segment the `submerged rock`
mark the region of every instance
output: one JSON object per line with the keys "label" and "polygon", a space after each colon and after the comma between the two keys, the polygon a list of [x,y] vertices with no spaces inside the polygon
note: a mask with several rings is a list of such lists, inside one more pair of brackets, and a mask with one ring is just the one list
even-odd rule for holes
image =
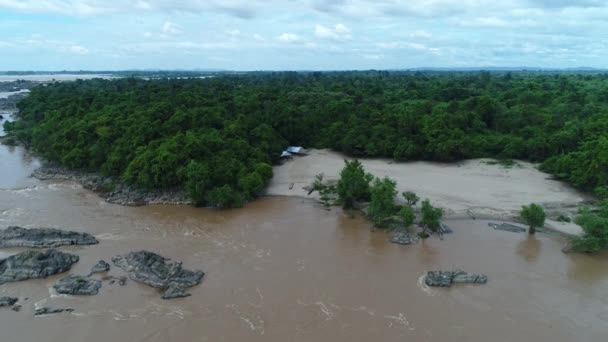
{"label": "submerged rock", "polygon": [[93,266],[90,272],[90,274],[108,272],[110,269],[110,265],[106,262],[103,260],[99,260],[98,263]]}
{"label": "submerged rock", "polygon": [[169,286],[169,288],[162,294],[162,299],[167,299],[182,298],[191,296],[191,294],[190,293],[186,293],[184,288],[178,285],[173,284]]}
{"label": "submerged rock", "polygon": [[72,312],[75,310],[71,308],[64,308],[54,309],[46,307],[44,307],[36,309],[34,315],[37,316],[52,314],[66,312]]}
{"label": "submerged rock", "polygon": [[5,259],[0,260],[0,284],[25,280],[33,278],[44,278],[56,274],[68,271],[74,263],[80,259],[77,255],[66,253],[52,249],[44,251],[26,251],[9,257]]}
{"label": "submerged rock", "polygon": [[0,247],[22,247],[49,248],[68,245],[90,245],[98,243],[97,239],[90,234],[86,233],[67,231],[51,228],[33,228],[29,229],[16,226],[12,226],[0,231]]}
{"label": "submerged rock", "polygon": [[0,297],[0,307],[11,306],[13,306],[18,300],[18,298],[12,297],[2,296],[4,297]]}
{"label": "submerged rock", "polygon": [[391,237],[391,242],[394,243],[404,245],[408,245],[413,244],[418,242],[419,238],[419,237],[413,234],[411,234],[407,232],[395,232]]}
{"label": "submerged rock", "polygon": [[61,294],[78,295],[96,295],[101,287],[101,280],[92,279],[81,276],[71,275],[60,280],[53,286],[56,291]]}
{"label": "submerged rock", "polygon": [[143,283],[152,287],[163,289],[173,289],[167,293],[167,298],[178,291],[177,287],[184,289],[190,287],[200,284],[205,272],[200,271],[194,271],[183,269],[181,262],[166,262],[170,260],[155,253],[147,251],[138,251],[119,256],[112,258],[113,264],[127,272],[132,280]]}
{"label": "submerged rock", "polygon": [[479,274],[472,274],[462,271],[428,271],[425,279],[425,283],[427,286],[442,287],[448,287],[455,283],[472,283],[483,284],[487,283],[487,276]]}

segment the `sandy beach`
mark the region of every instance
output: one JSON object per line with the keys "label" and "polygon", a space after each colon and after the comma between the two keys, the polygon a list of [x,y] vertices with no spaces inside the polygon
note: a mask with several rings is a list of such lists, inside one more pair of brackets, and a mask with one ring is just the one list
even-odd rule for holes
{"label": "sandy beach", "polygon": [[[516,165],[510,168],[490,163],[491,159],[478,159],[449,164],[426,162],[415,162],[399,163],[386,159],[360,159],[367,171],[378,177],[389,177],[397,182],[398,192],[413,191],[423,199],[428,198],[436,205],[445,209],[446,216],[452,218],[467,217],[512,220],[516,218],[522,205],[538,203],[545,207],[550,218],[560,213],[571,214],[576,212],[578,206],[591,197],[562,182],[551,179],[549,175],[538,170],[534,164],[518,160]],[[274,168],[274,176],[267,190],[267,195],[277,195],[301,197],[308,197],[306,187],[312,183],[315,175],[323,173],[326,180],[337,180],[345,159],[351,159],[339,153],[328,150],[311,150],[307,156],[297,156],[281,165]],[[563,223],[548,219],[546,225],[551,228],[570,235],[577,235],[581,233],[581,228],[575,224]],[[317,198],[316,192],[309,197]]]}

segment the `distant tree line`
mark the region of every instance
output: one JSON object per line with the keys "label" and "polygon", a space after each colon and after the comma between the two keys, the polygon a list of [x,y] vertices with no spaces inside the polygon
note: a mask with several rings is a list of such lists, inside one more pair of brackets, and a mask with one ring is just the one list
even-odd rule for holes
{"label": "distant tree line", "polygon": [[198,204],[232,207],[258,195],[272,176],[271,167],[287,144],[338,150],[355,157],[389,157],[399,161],[416,160],[452,161],[482,157],[523,159],[542,163],[542,169],[581,188],[592,191],[602,197],[608,196],[608,74],[453,73],[371,72],[300,73],[292,72],[224,75],[203,79],[166,79],[148,80],[133,78],[56,83],[34,89],[29,97],[19,103],[22,120],[6,124],[6,130],[47,158],[72,168],[95,170],[144,188],[186,188]]}

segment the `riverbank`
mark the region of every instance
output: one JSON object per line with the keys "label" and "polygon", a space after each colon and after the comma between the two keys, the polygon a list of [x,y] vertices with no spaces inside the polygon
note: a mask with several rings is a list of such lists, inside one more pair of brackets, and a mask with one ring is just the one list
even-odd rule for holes
{"label": "riverbank", "polygon": [[[375,159],[360,159],[366,169],[377,177],[387,176],[397,181],[398,192],[414,191],[422,198],[428,198],[436,205],[445,209],[445,219],[478,219],[520,222],[519,213],[521,206],[534,202],[543,205],[549,215],[544,227],[573,237],[582,234],[582,228],[575,223],[557,221],[558,216],[574,217],[579,207],[587,203],[592,198],[563,183],[552,179],[535,168],[533,164],[521,161],[511,168],[506,168],[486,159],[469,160],[454,164],[444,164],[425,162],[397,163],[389,160]],[[71,170],[47,162],[32,173],[32,177],[41,180],[64,180],[80,183],[84,188],[95,192],[107,202],[128,206],[140,206],[152,204],[191,205],[191,200],[183,190],[142,190],[97,174]],[[342,154],[327,150],[312,150],[309,155],[296,158],[273,168],[274,176],[266,190],[267,196],[283,196],[319,199],[317,193],[307,194],[316,174],[324,173],[326,180],[337,180],[345,158]]]}
{"label": "riverbank", "polygon": [[31,177],[41,180],[63,180],[76,182],[81,184],[85,189],[93,191],[106,200],[106,202],[128,206],[139,206],[151,204],[184,205],[190,205],[192,202],[184,191],[179,189],[171,190],[144,190],[133,187],[108,177],[104,177],[97,173],[90,173],[69,169],[49,163],[46,163],[32,173]]}
{"label": "riverbank", "polygon": [[[582,229],[576,224],[556,221],[557,217],[561,215],[573,217],[580,206],[590,201],[592,197],[580,192],[566,184],[552,179],[551,176],[538,170],[534,164],[518,160],[512,167],[506,167],[496,163],[490,159],[476,159],[449,164],[426,162],[416,162],[400,163],[385,159],[360,159],[366,170],[378,177],[388,177],[396,181],[398,192],[413,191],[423,198],[428,198],[437,206],[444,208],[447,218],[467,218],[518,221],[520,207],[533,202],[542,204],[548,213],[547,227],[568,235],[581,235]],[[337,181],[345,159],[352,159],[340,153],[328,150],[311,150],[308,155],[295,158],[273,168],[274,176],[267,189],[267,194],[298,197],[310,197],[318,199],[318,194],[314,193],[308,196],[308,188],[317,174],[323,173],[326,180]]]}

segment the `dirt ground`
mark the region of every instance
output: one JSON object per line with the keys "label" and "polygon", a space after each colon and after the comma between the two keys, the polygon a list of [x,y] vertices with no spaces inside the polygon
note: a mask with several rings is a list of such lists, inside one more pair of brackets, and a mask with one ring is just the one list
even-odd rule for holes
{"label": "dirt ground", "polygon": [[[551,179],[549,175],[540,171],[531,163],[519,161],[512,168],[492,163],[491,159],[478,159],[449,164],[426,162],[415,162],[399,163],[385,159],[360,159],[367,171],[378,177],[389,177],[397,182],[398,192],[413,191],[422,199],[429,198],[434,205],[444,208],[447,217],[468,217],[513,220],[522,206],[533,202],[541,204],[547,209],[549,219],[561,214],[573,214],[583,201],[591,199],[588,195],[582,193],[562,182]],[[274,168],[274,176],[267,190],[268,195],[308,197],[306,187],[312,183],[315,175],[323,173],[326,180],[337,180],[345,159],[351,159],[341,154],[328,150],[311,150],[307,156],[297,156],[281,165]],[[546,226],[567,234],[576,235],[581,233],[581,228],[575,224],[563,223],[548,219]],[[314,193],[310,197],[317,198],[318,194]]]}

